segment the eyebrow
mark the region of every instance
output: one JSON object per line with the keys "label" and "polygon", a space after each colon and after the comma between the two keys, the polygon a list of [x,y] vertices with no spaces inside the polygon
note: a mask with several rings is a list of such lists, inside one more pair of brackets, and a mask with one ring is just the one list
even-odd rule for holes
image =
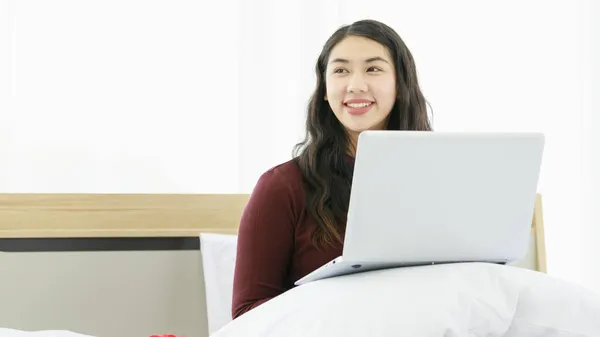
{"label": "eyebrow", "polygon": [[[377,61],[382,61],[388,63],[389,63],[388,61],[381,57],[377,56],[378,57],[373,57],[369,58],[364,61],[366,63],[371,63]],[[336,58],[329,62],[332,63],[344,63],[346,64],[350,62],[349,60],[341,58]]]}

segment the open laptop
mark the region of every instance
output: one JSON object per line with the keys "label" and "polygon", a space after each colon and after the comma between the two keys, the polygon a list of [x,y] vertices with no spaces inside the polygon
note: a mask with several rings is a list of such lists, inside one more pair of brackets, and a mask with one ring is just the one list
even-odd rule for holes
{"label": "open laptop", "polygon": [[411,131],[365,131],[359,135],[343,251],[341,256],[297,281],[296,285],[331,277],[378,269],[446,263],[471,262],[506,263],[523,259],[527,251],[545,139],[543,134],[535,133],[431,132]]}

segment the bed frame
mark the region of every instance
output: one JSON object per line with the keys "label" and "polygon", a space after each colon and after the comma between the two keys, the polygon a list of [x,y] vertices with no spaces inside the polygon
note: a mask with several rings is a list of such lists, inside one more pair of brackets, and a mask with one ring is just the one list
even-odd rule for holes
{"label": "bed frame", "polygon": [[[208,327],[202,263],[199,251],[199,232],[233,234],[237,232],[240,216],[250,196],[243,194],[199,195],[164,194],[146,195],[120,194],[0,194],[0,266],[3,272],[0,282],[0,326],[22,330],[39,330],[64,329],[94,336],[128,337],[169,334],[204,337],[208,336]],[[527,258],[516,264],[522,267],[546,273],[546,260],[541,196],[538,195],[533,216],[531,242]]]}
{"label": "bed frame", "polygon": [[[236,234],[241,213],[249,198],[249,194],[53,194],[0,194],[0,238],[69,238],[154,237],[197,237],[200,232]],[[526,267],[543,272],[547,272],[542,203],[542,196],[537,194],[532,222],[532,245],[529,252],[535,255],[535,265]]]}
{"label": "bed frame", "polygon": [[241,213],[250,196],[245,194],[56,194],[0,194],[0,238],[67,237],[85,238],[98,237],[179,237],[184,236],[197,237],[199,232],[227,233],[231,234],[236,233]]}

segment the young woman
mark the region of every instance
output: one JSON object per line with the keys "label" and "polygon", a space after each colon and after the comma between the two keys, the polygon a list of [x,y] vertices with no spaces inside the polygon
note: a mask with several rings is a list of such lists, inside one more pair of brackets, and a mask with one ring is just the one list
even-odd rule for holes
{"label": "young woman", "polygon": [[295,281],[335,258],[341,255],[352,179],[354,156],[358,135],[365,130],[431,130],[426,108],[426,102],[419,87],[414,60],[406,45],[393,29],[377,21],[363,20],[338,29],[326,42],[316,64],[317,85],[308,107],[306,139],[296,147],[294,159],[270,169],[261,176],[254,189],[242,217],[238,235],[237,257],[234,276],[232,316],[235,318],[292,288]]}

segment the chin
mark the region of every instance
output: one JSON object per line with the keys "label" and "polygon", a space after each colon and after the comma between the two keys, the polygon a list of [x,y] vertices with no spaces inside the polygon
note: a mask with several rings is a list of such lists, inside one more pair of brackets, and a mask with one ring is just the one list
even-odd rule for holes
{"label": "chin", "polygon": [[350,134],[357,136],[364,131],[371,130],[375,130],[371,128],[352,128],[346,127],[346,131]]}
{"label": "chin", "polygon": [[386,117],[378,113],[378,110],[371,110],[364,114],[360,115],[352,115],[347,112],[345,108],[341,107],[340,109],[336,109],[334,113],[339,121],[348,132],[355,133],[359,133],[363,131],[370,130],[382,130],[382,125],[386,125],[385,124]]}
{"label": "chin", "polygon": [[359,133],[363,131],[372,130],[379,130],[383,129],[379,126],[382,124],[379,120],[371,123],[344,123],[344,127],[349,131],[355,133]]}

